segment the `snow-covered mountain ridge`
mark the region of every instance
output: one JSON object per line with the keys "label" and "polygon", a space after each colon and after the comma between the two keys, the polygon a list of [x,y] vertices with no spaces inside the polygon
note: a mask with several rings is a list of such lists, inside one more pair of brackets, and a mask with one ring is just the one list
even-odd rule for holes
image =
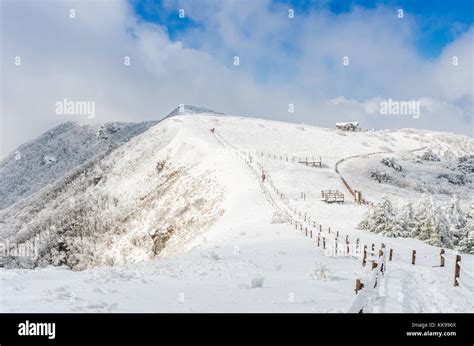
{"label": "snow-covered mountain ridge", "polygon": [[[369,308],[376,311],[467,311],[471,308],[461,290],[453,291],[451,271],[442,272],[431,267],[439,262],[439,248],[411,238],[394,238],[355,229],[369,207],[355,204],[334,170],[335,163],[346,157],[362,155],[342,164],[340,168],[345,178],[369,200],[376,201],[387,192],[394,201],[419,200],[423,193],[379,183],[366,176],[365,154],[389,150],[393,156],[426,146],[439,155],[447,154],[459,157],[473,153],[474,143],[469,137],[424,131],[408,130],[347,133],[305,125],[213,114],[186,114],[170,117],[102,155],[73,174],[62,178],[0,211],[0,235],[11,243],[32,244],[40,249],[37,258],[3,258],[5,266],[28,268],[50,264],[66,266],[83,271],[72,276],[61,269],[47,268],[32,272],[28,277],[64,275],[66,283],[59,287],[45,285],[52,295],[82,297],[68,303],[67,298],[55,308],[65,312],[72,307],[77,311],[346,311],[353,298],[354,279],[368,274],[357,259],[325,253],[315,245],[315,240],[300,234],[283,213],[287,205],[314,222],[314,236],[320,224],[326,237],[328,226],[353,242],[383,244],[395,250],[396,261],[388,263],[393,284],[385,286],[386,306],[375,303]],[[344,192],[345,204],[328,204],[320,201],[320,191],[329,189]],[[13,291],[19,284],[14,270],[0,269],[7,279],[7,301],[15,301]],[[77,280],[100,286],[102,290],[119,290],[118,294],[105,297],[98,293],[87,294],[88,285],[72,288]],[[125,292],[116,283],[140,291],[142,296],[129,305],[118,300]],[[472,191],[467,189],[459,195],[462,206],[472,204]],[[322,160],[322,167],[311,167],[297,162],[314,159]],[[412,269],[409,262],[412,248],[417,250],[418,266]],[[410,285],[428,286],[423,295],[410,292]],[[262,183],[259,171],[252,171],[259,163],[269,178]],[[176,287],[188,297],[182,305],[176,296]],[[463,255],[463,264],[472,266],[472,256]],[[450,195],[432,194],[436,198],[449,201]],[[3,301],[5,309],[11,311],[13,304]],[[451,296],[441,297],[438,292],[451,291]],[[31,301],[40,311],[49,308]],[[405,297],[405,302],[397,302],[400,291]],[[160,299],[151,287],[160,287]],[[270,182],[279,190],[278,196],[271,188]],[[261,290],[251,288],[261,282]]]}
{"label": "snow-covered mountain ridge", "polygon": [[157,123],[155,122],[147,122],[134,124],[120,123],[107,123],[99,125],[80,124],[69,122],[60,125],[45,133],[37,139],[24,144],[0,162],[0,209],[5,208],[20,199],[26,197],[58,179],[75,168],[112,147],[118,146]]}

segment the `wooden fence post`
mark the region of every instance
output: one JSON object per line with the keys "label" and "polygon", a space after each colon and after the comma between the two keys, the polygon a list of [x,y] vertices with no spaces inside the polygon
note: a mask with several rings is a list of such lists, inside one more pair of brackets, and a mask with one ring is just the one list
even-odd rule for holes
{"label": "wooden fence post", "polygon": [[413,250],[412,253],[412,265],[415,265],[416,255],[416,250]]}
{"label": "wooden fence post", "polygon": [[331,233],[331,229],[332,228],[328,227],[328,233]]}
{"label": "wooden fence post", "polygon": [[317,244],[318,248],[320,245],[320,235],[318,232]]}
{"label": "wooden fence post", "polygon": [[319,227],[319,231],[322,232],[322,226],[320,223]]}
{"label": "wooden fence post", "polygon": [[377,266],[377,264],[378,266],[377,261],[373,260],[372,263],[372,268],[370,269],[374,270]]}
{"label": "wooden fence post", "polygon": [[[373,261],[372,264],[372,270],[374,270],[377,266],[378,265],[376,261]],[[374,288],[376,288],[378,283],[377,276],[375,279]]]}
{"label": "wooden fence post", "polygon": [[359,290],[361,290],[364,286],[360,279],[356,279],[356,284],[355,293],[357,294]]}
{"label": "wooden fence post", "polygon": [[368,246],[364,245],[363,256],[363,260],[362,265],[364,266],[366,265],[367,255],[367,247]]}
{"label": "wooden fence post", "polygon": [[313,232],[314,231],[310,230],[310,238],[312,238]]}
{"label": "wooden fence post", "polygon": [[337,231],[336,233],[336,237],[337,239],[339,235],[339,231]]}
{"label": "wooden fence post", "polygon": [[393,249],[390,249],[389,254],[389,261],[392,261],[393,251]]}
{"label": "wooden fence post", "polygon": [[444,256],[445,250],[443,249],[441,249],[440,254],[440,267],[444,267],[445,265],[445,261]]}
{"label": "wooden fence post", "polygon": [[459,286],[458,279],[459,281],[460,273],[460,266],[459,262],[461,261],[461,257],[460,255],[456,255],[455,265],[454,282],[454,286]]}
{"label": "wooden fence post", "polygon": [[335,253],[337,256],[338,244],[338,240],[339,239],[335,238]]}
{"label": "wooden fence post", "polygon": [[306,226],[305,229],[305,236],[308,236],[308,231]]}
{"label": "wooden fence post", "polygon": [[325,239],[323,236],[323,249],[326,249],[326,246]]}

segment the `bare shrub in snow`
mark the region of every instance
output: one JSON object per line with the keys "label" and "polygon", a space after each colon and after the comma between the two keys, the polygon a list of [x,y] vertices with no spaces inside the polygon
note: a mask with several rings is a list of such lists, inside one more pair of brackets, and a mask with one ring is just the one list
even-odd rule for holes
{"label": "bare shrub in snow", "polygon": [[289,219],[287,214],[276,212],[275,212],[272,217],[271,222],[273,224],[277,224],[284,223],[288,222]]}
{"label": "bare shrub in snow", "polygon": [[403,170],[400,164],[397,163],[394,158],[383,158],[381,161],[382,164],[386,166],[395,170],[396,171],[400,172]]}
{"label": "bare shrub in snow", "polygon": [[463,172],[471,174],[474,173],[474,155],[467,155],[459,158],[458,159],[458,169]]}
{"label": "bare shrub in snow", "polygon": [[451,184],[460,186],[464,186],[466,183],[466,178],[464,174],[448,173],[444,173],[437,176],[439,177],[437,178],[444,179]]}
{"label": "bare shrub in snow", "polygon": [[163,170],[165,166],[166,162],[165,160],[160,160],[156,165],[156,170],[159,175]]}
{"label": "bare shrub in snow", "polygon": [[215,252],[211,252],[208,254],[208,258],[214,261],[218,261],[220,258]]}
{"label": "bare shrub in snow", "polygon": [[425,151],[421,157],[421,160],[425,161],[429,161],[434,162],[440,161],[440,157],[434,153],[431,149],[429,149]]}
{"label": "bare shrub in snow", "polygon": [[401,188],[405,188],[419,192],[433,194],[437,193],[453,195],[454,194],[463,196],[468,195],[474,190],[474,174],[468,173],[471,168],[469,163],[469,158],[463,156],[460,160],[464,163],[459,164],[458,159],[454,160],[449,160],[445,159],[438,161],[427,161],[416,158],[413,154],[407,152],[395,160],[395,158],[385,158],[380,161],[373,159],[370,160],[367,167],[367,175],[371,178],[380,183],[386,183]]}
{"label": "bare shrub in snow", "polygon": [[153,242],[153,248],[152,250],[154,254],[158,254],[163,250],[166,245],[166,244],[173,234],[175,230],[174,226],[170,225],[164,230],[163,231],[157,230],[151,235]]}
{"label": "bare shrub in snow", "polygon": [[390,182],[393,180],[391,176],[386,172],[381,170],[375,170],[370,172],[370,177],[377,181],[377,182],[382,183]]}
{"label": "bare shrub in snow", "polygon": [[325,265],[315,262],[315,267],[311,272],[309,275],[310,278],[314,280],[326,281],[330,281],[330,273],[328,269]]}

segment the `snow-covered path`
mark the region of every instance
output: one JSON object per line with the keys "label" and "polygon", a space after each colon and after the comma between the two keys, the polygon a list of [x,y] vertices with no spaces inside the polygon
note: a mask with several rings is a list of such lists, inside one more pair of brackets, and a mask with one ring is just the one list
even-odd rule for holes
{"label": "snow-covered path", "polygon": [[382,278],[379,290],[379,297],[373,308],[373,312],[402,312],[411,313],[418,312],[463,311],[467,302],[472,309],[472,298],[470,304],[465,300],[462,295],[452,294],[453,290],[451,270],[436,267],[432,268],[421,266],[415,266],[405,263],[391,262],[387,270],[387,274]]}

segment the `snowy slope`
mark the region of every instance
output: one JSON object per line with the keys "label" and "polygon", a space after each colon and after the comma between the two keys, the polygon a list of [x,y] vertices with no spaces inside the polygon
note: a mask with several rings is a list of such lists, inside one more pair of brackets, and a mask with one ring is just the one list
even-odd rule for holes
{"label": "snowy slope", "polygon": [[104,152],[111,146],[116,146],[121,144],[155,124],[155,122],[148,122],[135,124],[119,123],[109,123],[102,125],[92,125],[69,122],[60,125],[45,133],[37,139],[23,145],[0,162],[0,209],[5,208],[19,200],[37,191],[56,180],[83,163]]}
{"label": "snowy slope", "polygon": [[[72,257],[64,259],[64,248],[43,248],[43,264],[56,260],[83,271],[78,272],[51,266],[34,270],[1,269],[0,311],[295,311],[346,312],[353,303],[355,279],[369,280],[370,266],[361,266],[360,252],[350,256],[335,254],[332,240],[339,231],[339,240],[349,239],[351,243],[374,244],[377,252],[381,243],[394,250],[394,257],[380,281],[375,297],[364,312],[426,312],[473,311],[472,286],[473,256],[463,255],[462,287],[453,287],[453,252],[446,250],[447,265],[443,268],[433,267],[439,264],[439,249],[414,239],[389,238],[355,229],[368,207],[354,204],[334,170],[335,163],[345,157],[381,151],[405,151],[441,142],[455,146],[459,155],[469,153],[473,140],[460,136],[431,133],[427,136],[413,130],[347,133],[308,126],[237,117],[189,114],[171,117],[105,155],[81,175],[59,183],[53,194],[33,194],[26,203],[9,208],[0,215],[1,230],[13,241],[28,242],[45,229],[56,235],[66,229],[55,241],[68,244]],[[338,189],[346,194],[346,203],[342,205],[326,204],[318,199],[321,189]],[[323,167],[315,168],[294,162],[292,158],[313,158],[322,158]],[[371,199],[382,193],[380,184],[368,181],[363,191]],[[320,226],[327,243],[327,250],[317,246],[316,236]],[[417,265],[411,265],[411,249],[417,249]],[[267,180],[262,184],[259,169],[265,169]],[[305,236],[304,227],[313,232],[313,237]],[[418,198],[417,191],[412,191],[407,198]],[[83,233],[78,245],[77,235]],[[351,173],[348,180],[358,176]]]}

